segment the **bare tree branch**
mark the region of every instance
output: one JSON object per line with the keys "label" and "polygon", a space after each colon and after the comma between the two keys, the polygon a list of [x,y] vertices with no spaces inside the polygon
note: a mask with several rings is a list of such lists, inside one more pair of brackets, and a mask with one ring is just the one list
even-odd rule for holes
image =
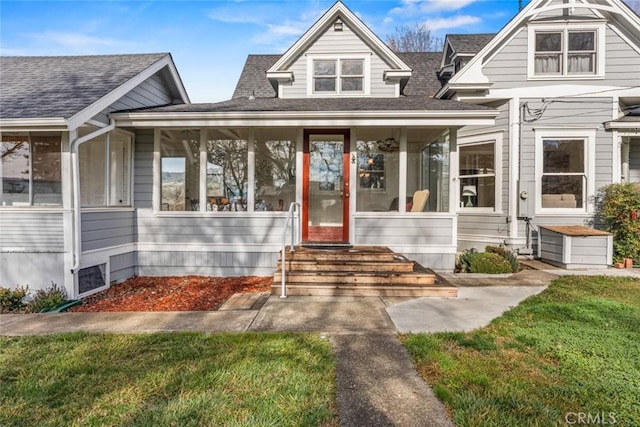
{"label": "bare tree branch", "polygon": [[443,39],[436,37],[428,27],[423,24],[417,23],[412,26],[406,25],[400,27],[396,27],[395,34],[387,36],[386,43],[394,52],[421,52],[438,51],[442,50],[443,44]]}

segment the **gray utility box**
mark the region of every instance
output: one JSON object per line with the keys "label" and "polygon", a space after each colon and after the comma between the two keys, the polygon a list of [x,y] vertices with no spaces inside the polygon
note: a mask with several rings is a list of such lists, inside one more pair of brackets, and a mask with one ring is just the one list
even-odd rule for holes
{"label": "gray utility box", "polygon": [[610,233],[582,226],[539,226],[538,240],[538,256],[544,262],[568,269],[593,269],[606,268],[613,263],[613,238]]}

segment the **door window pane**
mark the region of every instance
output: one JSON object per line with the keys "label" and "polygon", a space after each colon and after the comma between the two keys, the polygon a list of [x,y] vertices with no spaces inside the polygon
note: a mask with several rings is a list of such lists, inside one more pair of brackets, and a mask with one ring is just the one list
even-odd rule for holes
{"label": "door window pane", "polygon": [[284,211],[288,210],[290,203],[295,201],[296,163],[295,131],[287,129],[276,130],[258,129],[255,134],[255,203],[254,210],[259,211]]}
{"label": "door window pane", "polygon": [[316,234],[315,230],[321,230],[313,227],[328,227],[337,232],[334,240],[340,239],[343,223],[343,211],[344,157],[344,135],[309,135],[309,195],[308,210],[309,240],[322,240],[323,232]]}
{"label": "door window pane", "polygon": [[199,174],[200,152],[200,132],[196,130],[162,130],[160,145],[161,159],[161,211],[199,211],[199,193],[200,183]]}

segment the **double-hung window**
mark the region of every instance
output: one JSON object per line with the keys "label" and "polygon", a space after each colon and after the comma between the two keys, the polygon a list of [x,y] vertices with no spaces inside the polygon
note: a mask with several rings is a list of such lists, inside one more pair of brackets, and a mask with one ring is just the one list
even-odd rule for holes
{"label": "double-hung window", "polygon": [[593,132],[573,133],[559,130],[560,131],[536,131],[536,175],[540,177],[538,188],[539,199],[538,208],[543,212],[556,212],[560,210],[586,210],[588,196],[594,192],[592,179],[593,173]]}
{"label": "double-hung window", "polygon": [[368,84],[366,76],[367,62],[366,58],[356,57],[340,58],[318,57],[310,59],[310,69],[311,67],[309,86],[311,95],[366,95],[368,91]]}
{"label": "double-hung window", "polygon": [[502,132],[468,137],[460,137],[459,142],[459,194],[459,208],[492,211],[500,211],[501,174],[500,167],[502,159],[501,153],[502,147]]}
{"label": "double-hung window", "polygon": [[564,77],[568,76],[575,77],[602,77],[604,73],[604,47],[602,31],[598,28],[586,28],[568,26],[558,28],[550,26],[530,28],[529,59],[529,77]]}

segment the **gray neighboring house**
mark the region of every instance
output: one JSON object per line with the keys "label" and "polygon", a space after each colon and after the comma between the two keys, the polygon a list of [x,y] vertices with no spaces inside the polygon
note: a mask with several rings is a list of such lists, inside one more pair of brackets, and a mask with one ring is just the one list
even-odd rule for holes
{"label": "gray neighboring house", "polygon": [[249,55],[231,100],[216,103],[190,104],[169,54],[50,58],[0,58],[0,129],[1,133],[0,284],[45,287],[52,281],[64,285],[72,296],[88,295],[134,275],[270,275],[275,267],[290,203],[300,203],[300,239],[305,243],[384,245],[438,271],[452,271],[458,250],[498,243],[523,253],[532,253],[538,225],[580,225],[592,218],[591,198],[599,187],[612,182],[640,179],[640,84],[640,20],[621,0],[577,2],[533,0],[496,35],[449,35],[442,53],[394,53],[346,6],[338,1],[282,55]]}

